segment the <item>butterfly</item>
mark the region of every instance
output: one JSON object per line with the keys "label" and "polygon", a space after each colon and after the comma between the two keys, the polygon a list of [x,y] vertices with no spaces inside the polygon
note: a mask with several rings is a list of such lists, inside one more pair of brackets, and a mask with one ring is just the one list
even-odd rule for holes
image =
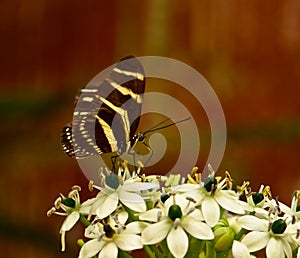
{"label": "butterfly", "polygon": [[[145,138],[147,134],[173,125],[191,119],[189,117],[176,122],[166,123],[172,119],[168,118],[143,132],[136,133],[139,124],[141,112],[143,96],[145,89],[145,74],[142,65],[138,59],[132,56],[128,56],[120,60],[105,79],[99,83],[92,84],[92,87],[82,89],[79,100],[81,105],[77,103],[72,122],[63,127],[61,135],[61,146],[66,154],[77,159],[107,153],[117,153],[116,157],[124,153],[129,153],[133,154],[133,149],[138,142],[142,142],[151,154],[148,160],[151,158],[152,152],[151,148],[145,142]],[[112,159],[113,169],[115,160]],[[96,109],[96,112],[91,111]]]}
{"label": "butterfly", "polygon": [[[91,87],[82,89],[80,96],[80,106],[74,112],[73,121],[62,128],[61,139],[61,145],[64,152],[70,156],[76,158],[82,158],[94,155],[100,155],[104,153],[116,152],[120,154],[128,152],[141,137],[136,135],[136,131],[138,127],[140,118],[142,103],[142,96],[145,90],[145,76],[143,68],[139,60],[132,56],[127,56],[118,62],[107,77],[101,82]],[[91,111],[91,108],[99,109],[96,113]]]}

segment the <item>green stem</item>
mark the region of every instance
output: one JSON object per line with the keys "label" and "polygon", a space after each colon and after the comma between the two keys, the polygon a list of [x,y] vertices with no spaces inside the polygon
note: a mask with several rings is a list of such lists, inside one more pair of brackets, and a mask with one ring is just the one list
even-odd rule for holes
{"label": "green stem", "polygon": [[159,258],[164,258],[164,256],[160,251],[156,245],[151,245],[152,250],[154,251],[156,256]]}
{"label": "green stem", "polygon": [[91,224],[90,223],[81,213],[80,215],[80,220],[83,224],[83,225],[87,227]]}
{"label": "green stem", "polygon": [[155,258],[155,256],[152,251],[150,247],[146,245],[143,246],[145,247],[143,247],[145,251],[148,255],[150,258]]}
{"label": "green stem", "polygon": [[292,257],[296,256],[298,251],[298,248],[295,248],[292,252]]}
{"label": "green stem", "polygon": [[243,235],[244,235],[247,230],[243,228],[237,233],[238,234],[234,237],[234,241],[235,240],[239,241]]}
{"label": "green stem", "polygon": [[121,258],[131,258],[133,257],[126,252],[120,249],[118,250],[119,252],[118,253]]}
{"label": "green stem", "polygon": [[[235,240],[239,241],[244,234],[245,234],[247,230],[243,228],[237,233],[237,234],[234,239]],[[249,213],[251,214],[249,215],[254,215],[255,213],[255,211],[253,211]]]}
{"label": "green stem", "polygon": [[163,240],[159,245],[163,253],[163,254],[167,255],[166,254],[170,253],[169,249],[168,248],[166,240]]}
{"label": "green stem", "polygon": [[138,218],[133,211],[123,204],[122,205],[124,209],[128,214],[129,217],[128,218],[127,223],[133,222],[134,221],[138,221]]}

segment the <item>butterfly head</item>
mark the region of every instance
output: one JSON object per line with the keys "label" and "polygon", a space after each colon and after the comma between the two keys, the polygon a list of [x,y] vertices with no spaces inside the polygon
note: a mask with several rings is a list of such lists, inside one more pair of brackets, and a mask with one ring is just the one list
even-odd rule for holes
{"label": "butterfly head", "polygon": [[135,134],[130,140],[130,147],[133,148],[134,148],[137,142],[144,142],[145,138],[145,134],[141,132],[139,132]]}

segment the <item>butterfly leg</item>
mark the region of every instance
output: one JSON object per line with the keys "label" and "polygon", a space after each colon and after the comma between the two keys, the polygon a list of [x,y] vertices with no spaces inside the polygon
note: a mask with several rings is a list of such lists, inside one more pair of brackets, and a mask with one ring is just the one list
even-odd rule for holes
{"label": "butterfly leg", "polygon": [[113,173],[116,174],[117,174],[117,168],[116,163],[119,156],[117,155],[113,155],[112,157],[111,155],[112,170]]}
{"label": "butterfly leg", "polygon": [[146,161],[144,165],[146,166],[148,162],[149,162],[153,155],[153,151],[151,147],[146,143],[143,141],[142,143],[144,144],[149,152],[149,156],[150,155],[148,159]]}

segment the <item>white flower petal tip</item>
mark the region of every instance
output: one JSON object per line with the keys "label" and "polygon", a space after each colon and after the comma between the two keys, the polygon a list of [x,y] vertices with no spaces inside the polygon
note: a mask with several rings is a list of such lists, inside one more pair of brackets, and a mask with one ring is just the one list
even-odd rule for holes
{"label": "white flower petal tip", "polygon": [[167,238],[167,244],[170,251],[174,257],[179,258],[184,257],[188,249],[188,238],[186,234],[182,228],[180,227],[179,227],[176,229],[173,228],[170,232]]}
{"label": "white flower petal tip", "polygon": [[238,241],[234,240],[233,242],[232,249],[233,258],[251,258],[250,253],[247,247],[247,246],[242,243]]}

